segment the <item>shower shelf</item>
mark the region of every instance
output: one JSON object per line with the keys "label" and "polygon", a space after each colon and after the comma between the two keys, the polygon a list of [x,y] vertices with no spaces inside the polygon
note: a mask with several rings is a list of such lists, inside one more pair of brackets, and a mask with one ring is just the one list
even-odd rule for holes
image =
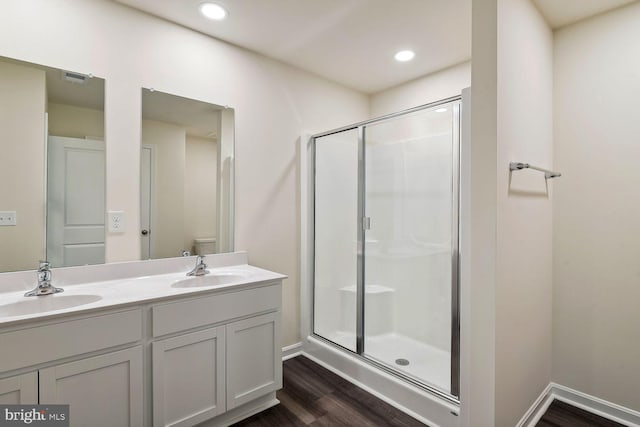
{"label": "shower shelf", "polygon": [[561,173],[552,171],[525,163],[515,162],[510,162],[509,166],[509,170],[512,171],[526,169],[530,169],[542,172],[545,174],[545,179],[549,179],[559,177],[561,177]]}

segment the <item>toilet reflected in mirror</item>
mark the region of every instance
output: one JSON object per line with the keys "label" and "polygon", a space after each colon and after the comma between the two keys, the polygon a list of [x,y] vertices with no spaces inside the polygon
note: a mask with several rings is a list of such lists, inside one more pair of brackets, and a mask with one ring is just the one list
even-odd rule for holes
{"label": "toilet reflected in mirror", "polygon": [[233,251],[233,213],[232,209],[233,179],[233,152],[234,138],[232,109],[204,102],[147,89],[142,89],[141,159],[141,259],[176,257],[185,253],[201,255]]}

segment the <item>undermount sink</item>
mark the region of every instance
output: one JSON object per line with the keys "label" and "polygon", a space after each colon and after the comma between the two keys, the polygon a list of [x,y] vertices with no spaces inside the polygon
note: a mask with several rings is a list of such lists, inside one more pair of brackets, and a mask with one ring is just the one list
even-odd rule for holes
{"label": "undermount sink", "polygon": [[214,272],[201,276],[195,276],[183,279],[176,282],[171,285],[172,287],[177,288],[206,287],[213,286],[217,286],[240,282],[245,280],[250,274],[249,272],[237,271],[229,271],[227,272]]}
{"label": "undermount sink", "polygon": [[36,297],[27,297],[23,300],[8,304],[0,305],[0,317],[22,316],[59,310],[75,307],[92,303],[101,300],[103,297],[96,295],[73,295],[56,294]]}

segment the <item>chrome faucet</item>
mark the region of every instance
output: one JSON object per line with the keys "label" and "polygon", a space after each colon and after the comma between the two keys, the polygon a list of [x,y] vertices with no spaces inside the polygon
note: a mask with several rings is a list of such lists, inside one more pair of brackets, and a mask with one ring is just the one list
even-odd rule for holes
{"label": "chrome faucet", "polygon": [[196,265],[192,270],[187,273],[187,276],[202,276],[209,273],[209,270],[207,270],[207,266],[205,262],[204,263],[205,257],[203,256],[198,255],[196,259]]}
{"label": "chrome faucet", "polygon": [[52,276],[50,268],[50,263],[47,261],[40,261],[39,267],[37,271],[38,283],[36,287],[32,290],[24,294],[26,297],[33,296],[40,296],[58,293],[65,291],[61,288],[57,288],[51,284],[51,278]]}

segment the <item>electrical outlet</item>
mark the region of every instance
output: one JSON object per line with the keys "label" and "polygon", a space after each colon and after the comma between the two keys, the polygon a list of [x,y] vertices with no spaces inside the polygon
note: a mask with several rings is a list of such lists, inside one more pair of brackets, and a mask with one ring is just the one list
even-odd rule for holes
{"label": "electrical outlet", "polygon": [[125,215],[124,211],[108,211],[108,229],[110,233],[125,233]]}
{"label": "electrical outlet", "polygon": [[0,211],[0,226],[17,226],[16,211]]}

